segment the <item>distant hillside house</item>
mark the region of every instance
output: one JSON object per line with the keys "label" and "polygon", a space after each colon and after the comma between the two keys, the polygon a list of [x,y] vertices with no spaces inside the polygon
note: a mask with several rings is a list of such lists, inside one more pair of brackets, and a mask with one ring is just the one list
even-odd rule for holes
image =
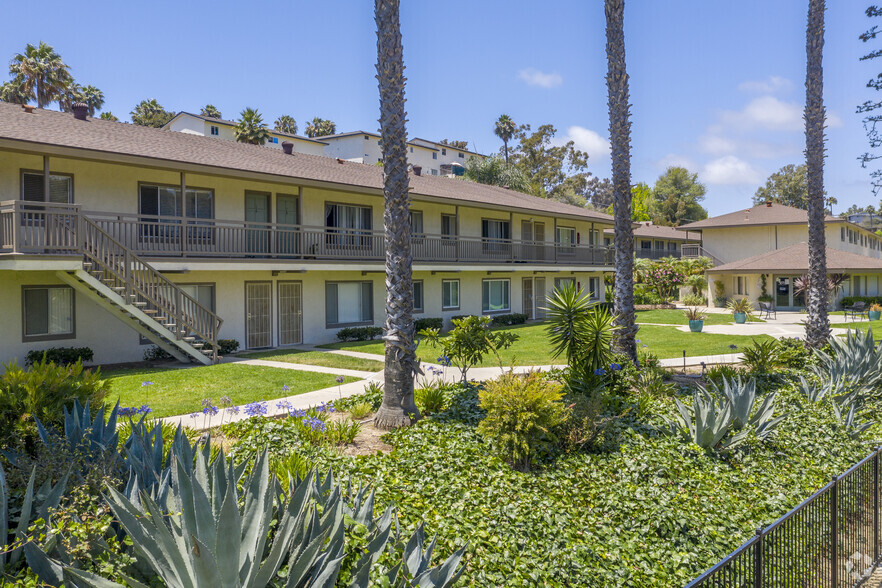
{"label": "distant hillside house", "polygon": [[[762,276],[766,275],[766,295],[771,296],[778,309],[797,309],[806,306],[803,294],[795,292],[794,279],[809,272],[807,211],[775,203],[767,203],[678,227],[680,231],[700,232],[702,237],[701,252],[715,260],[715,266],[708,271],[709,291],[713,292],[713,282],[721,281],[725,286],[725,297],[748,297],[755,302],[762,294]],[[846,219],[828,215],[826,219],[827,273],[845,273],[850,276],[839,294],[839,298],[846,296],[874,296],[882,294],[882,237]]]}
{"label": "distant hillside house", "polygon": [[[487,156],[470,151],[419,138],[415,138],[407,143],[408,164],[418,167],[423,175],[461,175],[467,160],[476,157],[483,159]],[[379,134],[361,131],[342,133],[317,137],[317,139],[326,143],[325,152],[327,156],[366,164],[375,165],[382,160],[381,138]]]}
{"label": "distant hillside house", "polygon": [[[651,222],[639,222],[633,227],[635,254],[636,257],[656,260],[666,257],[681,257],[683,244],[701,244],[701,233],[693,232],[694,233],[680,231],[675,227],[656,225]],[[604,246],[612,246],[614,239],[614,229],[605,229],[604,234]]]}
{"label": "distant hillside house", "polygon": [[[238,124],[234,121],[230,121],[184,112],[180,112],[161,129],[196,135],[235,141],[234,130]],[[281,144],[286,141],[292,143],[294,152],[315,155],[324,155],[326,144],[322,141],[303,136],[269,130],[270,138],[265,145],[277,149],[282,149]]]}

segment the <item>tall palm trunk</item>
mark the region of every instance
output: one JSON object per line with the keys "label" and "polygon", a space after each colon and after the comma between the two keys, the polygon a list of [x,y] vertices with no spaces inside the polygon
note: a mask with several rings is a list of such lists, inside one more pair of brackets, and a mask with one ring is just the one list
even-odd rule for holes
{"label": "tall palm trunk", "polygon": [[615,252],[615,280],[614,303],[615,321],[621,328],[617,333],[617,347],[637,363],[635,336],[638,328],[635,322],[633,287],[633,269],[634,261],[633,232],[631,216],[630,131],[629,79],[626,70],[623,24],[624,0],[605,0],[608,71],[606,79],[608,91],[609,125],[611,149],[615,226],[614,244]]}
{"label": "tall palm trunk", "polygon": [[509,162],[508,139],[504,139],[504,147],[505,163],[508,164]]}
{"label": "tall palm trunk", "polygon": [[384,216],[386,259],[385,381],[383,401],[375,419],[376,427],[390,429],[409,425],[420,416],[414,400],[414,376],[419,368],[415,354],[413,308],[412,264],[406,144],[403,54],[399,18],[399,0],[375,0],[375,14],[378,52],[377,75],[380,97],[380,120],[384,168]]}
{"label": "tall palm trunk", "polygon": [[806,52],[807,56],[805,121],[809,244],[809,287],[807,304],[806,339],[811,347],[821,347],[830,335],[830,327],[827,313],[828,293],[826,260],[824,182],[823,177],[825,142],[825,109],[823,101],[823,69],[822,62],[824,39],[824,22],[825,0],[809,0]]}

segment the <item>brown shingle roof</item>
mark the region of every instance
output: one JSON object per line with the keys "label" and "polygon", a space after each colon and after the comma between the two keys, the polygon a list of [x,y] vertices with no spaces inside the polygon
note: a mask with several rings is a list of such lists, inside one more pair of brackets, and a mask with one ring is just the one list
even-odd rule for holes
{"label": "brown shingle roof", "polygon": [[[807,224],[808,218],[807,211],[800,209],[776,203],[769,203],[710,218],[680,226],[678,230],[697,230],[713,228],[735,227],[786,224]],[[825,218],[826,222],[844,222],[844,219],[828,215]]]}
{"label": "brown shingle roof", "polygon": [[[38,109],[29,115],[18,105],[0,103],[0,142],[11,141],[20,149],[43,152],[47,146],[83,150],[93,154],[136,157],[151,160],[151,165],[162,163],[173,169],[183,164],[269,175],[289,181],[304,180],[330,183],[342,187],[364,188],[379,192],[383,186],[383,169],[375,166],[351,162],[340,163],[334,158],[298,153],[289,156],[279,150],[213,138],[91,118],[85,121],[78,121],[70,114]],[[413,195],[445,199],[460,203],[495,206],[541,214],[568,216],[612,223],[611,216],[564,203],[532,196],[508,189],[443,177],[410,175],[410,185]]]}
{"label": "brown shingle roof", "polygon": [[[747,273],[784,272],[806,273],[809,269],[808,243],[803,242],[785,248],[764,253],[711,268],[708,272]],[[882,271],[882,260],[827,247],[826,252],[828,272],[871,271]]]}
{"label": "brown shingle roof", "polygon": [[[672,227],[643,222],[634,223],[633,233],[635,237],[653,238],[683,241],[700,241],[700,234],[689,235],[687,232],[680,231],[677,227]],[[606,235],[613,235],[615,230],[611,228],[603,230]]]}

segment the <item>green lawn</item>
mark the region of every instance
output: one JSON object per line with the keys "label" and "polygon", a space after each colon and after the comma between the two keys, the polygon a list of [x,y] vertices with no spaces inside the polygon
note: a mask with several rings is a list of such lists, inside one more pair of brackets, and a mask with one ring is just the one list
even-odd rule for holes
{"label": "green lawn", "polygon": [[865,321],[849,323],[832,323],[831,326],[834,327],[853,329],[862,331],[866,331],[868,328],[872,328],[875,340],[878,341],[882,338],[882,320],[872,321],[863,320]]}
{"label": "green lawn", "polygon": [[[267,367],[232,364],[217,365],[175,369],[171,368],[144,368],[109,370],[101,373],[111,381],[111,390],[107,400],[114,404],[119,397],[121,406],[140,406],[146,404],[153,408],[152,417],[163,417],[200,411],[202,399],[210,397],[217,406],[222,396],[229,396],[235,405],[243,405],[253,401],[272,399],[299,394],[336,385],[335,375]],[[354,382],[357,378],[346,377],[345,382]],[[153,382],[148,386],[141,385],[146,381]],[[283,386],[288,386],[289,390],[283,390]]]}
{"label": "green lawn", "polygon": [[[683,310],[665,309],[636,311],[636,319],[638,323],[687,325],[688,321]],[[734,324],[734,319],[732,314],[707,313],[704,320],[704,325],[723,325]],[[766,322],[756,317],[748,317],[748,322]]]}
{"label": "green lawn", "polygon": [[378,371],[383,369],[383,363],[379,361],[341,355],[317,351],[307,351],[288,349],[243,353],[239,357],[254,359],[260,359],[291,363],[321,366],[327,367],[366,371]]}
{"label": "green lawn", "polygon": [[[644,325],[640,327],[638,349],[653,353],[661,359],[681,357],[685,349],[688,356],[713,355],[738,352],[729,346],[734,345],[740,348],[751,344],[754,339],[762,340],[771,339],[766,334],[756,337],[701,333],[682,332],[673,327]],[[546,336],[545,325],[540,323],[510,327],[509,330],[519,335],[519,340],[508,349],[500,353],[503,365],[535,365],[564,364],[563,358],[554,359],[551,354],[551,347]],[[330,343],[324,348],[349,349],[369,353],[382,354],[384,342],[380,341]],[[440,351],[422,342],[417,349],[417,354],[422,361],[436,363]],[[496,357],[486,359],[480,366],[497,366]]]}

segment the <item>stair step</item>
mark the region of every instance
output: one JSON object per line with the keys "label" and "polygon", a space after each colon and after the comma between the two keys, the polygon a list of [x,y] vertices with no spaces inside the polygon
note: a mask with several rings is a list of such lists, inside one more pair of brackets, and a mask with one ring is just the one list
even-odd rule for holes
{"label": "stair step", "polygon": [[[143,312],[146,314],[155,314],[160,311],[156,310],[158,309],[145,309],[141,312]],[[138,303],[135,303],[136,305],[140,303]],[[145,303],[141,303],[142,304],[147,304]]]}
{"label": "stair step", "polygon": [[181,339],[184,341],[191,343],[196,341],[196,338],[192,336],[186,336]]}
{"label": "stair step", "polygon": [[[147,305],[147,302],[141,301],[133,301],[131,304],[138,307],[143,307]],[[147,313],[147,310],[142,311]],[[151,312],[156,312],[155,310]]]}
{"label": "stair step", "polygon": [[[191,343],[191,346],[197,349],[203,349],[205,344],[203,343],[193,342],[195,343]],[[209,350],[204,350],[207,351],[211,351]]]}

